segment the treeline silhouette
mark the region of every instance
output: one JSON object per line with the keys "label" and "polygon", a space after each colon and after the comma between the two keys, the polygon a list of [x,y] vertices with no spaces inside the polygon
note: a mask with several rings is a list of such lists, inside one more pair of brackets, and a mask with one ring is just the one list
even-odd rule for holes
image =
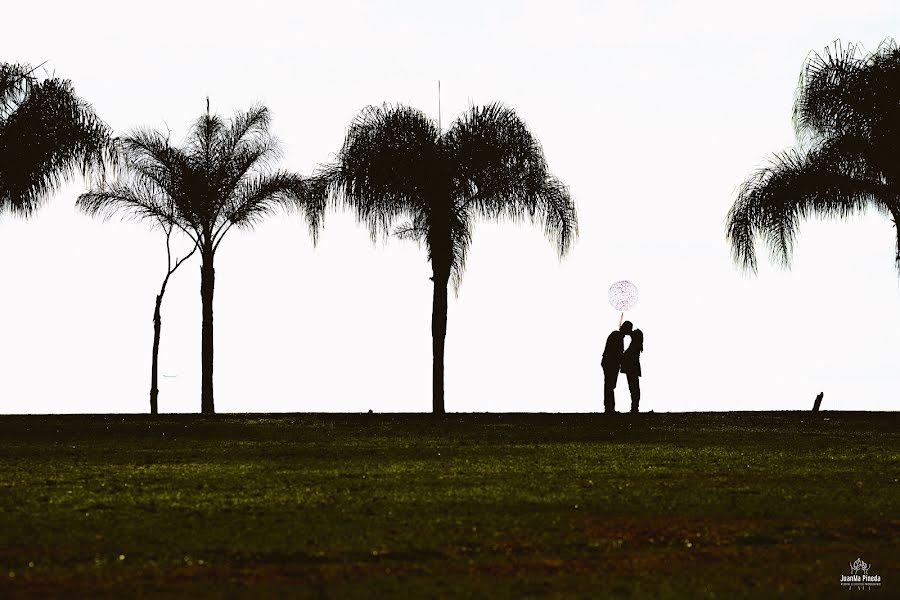
{"label": "treeline silhouette", "polygon": [[[181,145],[172,145],[168,135],[142,129],[117,138],[87,103],[75,95],[71,82],[53,77],[39,78],[30,65],[0,63],[0,210],[28,216],[67,178],[80,171],[91,187],[76,203],[85,213],[105,218],[115,215],[144,218],[165,233],[168,270],[155,301],[150,401],[152,413],[158,410],[157,361],[161,331],[161,304],[170,276],[196,252],[201,260],[202,345],[201,412],[214,413],[213,376],[213,339],[214,255],[231,227],[249,228],[280,208],[301,212],[315,243],[328,207],[349,206],[374,238],[392,235],[424,245],[432,269],[433,413],[444,413],[444,359],[449,283],[459,289],[476,219],[529,221],[541,228],[562,257],[578,235],[577,211],[568,188],[551,174],[538,141],[512,109],[499,103],[471,107],[444,130],[419,110],[401,105],[369,106],[351,122],[336,160],[306,177],[271,167],[280,153],[269,131],[269,112],[259,105],[226,121],[206,108]],[[801,220],[813,215],[846,217],[871,207],[891,217],[897,230],[895,265],[900,270],[900,50],[895,41],[887,38],[874,52],[864,53],[858,45],[837,43],[806,59],[792,112],[799,147],[776,155],[743,183],[726,218],[726,238],[737,266],[756,272],[755,242],[762,237],[774,258],[788,267]],[[173,259],[169,243],[176,230],[194,243],[190,254]]]}
{"label": "treeline silhouette", "polygon": [[[151,414],[158,413],[158,357],[161,335],[161,305],[169,279],[195,252],[201,258],[201,413],[215,413],[213,380],[214,258],[223,238],[235,226],[248,229],[280,208],[301,212],[315,244],[328,206],[349,206],[369,229],[372,238],[394,235],[424,245],[433,271],[433,412],[444,413],[444,358],[449,282],[458,290],[477,218],[527,220],[541,227],[562,257],[577,237],[577,212],[567,187],[550,173],[540,144],[513,110],[499,103],[471,107],[444,131],[422,112],[404,105],[369,106],[351,124],[336,160],[306,177],[271,167],[281,154],[269,131],[270,119],[268,109],[259,105],[226,120],[211,112],[208,99],[205,113],[193,124],[185,141],[177,146],[159,131],[137,130],[115,139],[86,103],[76,97],[69,82],[51,78],[38,83],[28,65],[3,65],[1,143],[9,126],[20,144],[29,133],[16,130],[17,114],[32,115],[33,131],[50,126],[58,136],[48,140],[46,151],[60,154],[55,162],[34,160],[23,167],[14,154],[2,154],[0,182],[5,206],[26,215],[66,177],[76,163],[85,172],[99,175],[75,205],[86,214],[106,219],[114,215],[144,219],[164,231],[168,266],[154,305],[150,401]],[[65,90],[65,101],[79,108],[76,118],[48,103],[32,108],[31,95],[49,82]],[[173,261],[170,241],[176,231],[192,241],[191,252]],[[5,174],[26,172],[35,183],[29,189]],[[110,177],[106,167],[115,166]]]}

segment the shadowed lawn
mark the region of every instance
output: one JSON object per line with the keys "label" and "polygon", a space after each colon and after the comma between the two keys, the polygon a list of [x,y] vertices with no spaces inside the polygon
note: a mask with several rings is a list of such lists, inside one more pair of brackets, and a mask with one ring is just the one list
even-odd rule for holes
{"label": "shadowed lawn", "polygon": [[371,598],[410,593],[430,597],[690,598],[797,597],[847,597],[839,578],[859,556],[882,578],[882,588],[859,592],[872,597],[898,597],[900,578],[900,416],[896,413],[716,413],[625,415],[427,415],[53,416],[0,416],[0,598],[61,597]]}

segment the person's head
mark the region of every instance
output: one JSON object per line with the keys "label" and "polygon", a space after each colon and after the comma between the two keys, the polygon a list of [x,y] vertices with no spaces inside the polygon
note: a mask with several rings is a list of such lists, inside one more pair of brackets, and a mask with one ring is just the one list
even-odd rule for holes
{"label": "person's head", "polygon": [[638,329],[634,329],[631,334],[632,342],[639,351],[643,351],[643,334],[642,330]]}
{"label": "person's head", "polygon": [[629,321],[624,321],[620,327],[620,331],[625,334],[631,334],[633,328],[633,324]]}

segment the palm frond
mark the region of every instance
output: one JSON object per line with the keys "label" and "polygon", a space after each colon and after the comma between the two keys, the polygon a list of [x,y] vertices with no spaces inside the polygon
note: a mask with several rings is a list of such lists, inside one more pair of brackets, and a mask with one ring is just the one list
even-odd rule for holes
{"label": "palm frond", "polygon": [[[313,202],[310,189],[313,184],[308,184],[298,175],[282,171],[266,174],[258,174],[243,180],[225,204],[224,216],[227,222],[241,228],[251,228],[279,208],[286,210],[298,208],[302,201],[297,195],[303,195],[304,199]],[[324,199],[319,204],[324,207]],[[314,217],[317,224],[319,217]]]}
{"label": "palm frond", "polygon": [[116,216],[126,220],[133,219],[146,219],[159,225],[175,224],[176,218],[171,201],[151,183],[146,181],[137,181],[127,184],[117,181],[105,187],[105,189],[91,190],[80,195],[75,206],[88,216],[106,220]]}
{"label": "palm frond", "polygon": [[314,242],[321,227],[327,196],[328,180],[319,175],[308,179],[283,171],[270,172],[268,161],[278,155],[278,146],[268,134],[269,116],[265,107],[257,106],[244,113],[238,112],[229,123],[208,112],[194,123],[186,140],[180,147],[172,146],[168,136],[152,130],[137,130],[116,142],[123,159],[117,183],[92,190],[79,199],[79,207],[88,214],[106,218],[116,213],[126,217],[147,218],[180,228],[198,244],[215,251],[230,226],[251,227],[278,208],[301,211],[306,216]]}
{"label": "palm frond", "polygon": [[177,151],[170,143],[168,137],[163,137],[160,132],[140,129],[135,129],[127,135],[117,139],[117,143],[127,163],[140,168],[147,168],[149,172],[160,169],[166,169],[171,161],[173,152]]}
{"label": "palm frond", "polygon": [[543,227],[545,235],[554,242],[561,257],[568,251],[578,231],[575,206],[567,187],[550,173],[542,148],[525,124],[513,110],[499,103],[495,103],[481,107],[472,107],[454,123],[446,135],[447,145],[457,168],[454,174],[453,188],[456,196],[470,209],[488,219],[508,218],[514,221],[526,219]]}
{"label": "palm frond", "polygon": [[76,96],[69,81],[52,78],[31,84],[16,106],[0,123],[0,212],[7,210],[27,216],[51,193],[60,187],[62,183],[77,172],[86,178],[95,173],[101,180],[105,173],[106,165],[114,161],[115,151],[109,127],[97,117],[90,105]]}
{"label": "palm frond", "polygon": [[288,212],[299,211],[306,220],[313,243],[317,243],[319,234],[322,227],[327,201],[328,181],[319,176],[304,178],[295,174],[281,171],[245,179],[235,191],[234,196],[226,203],[224,213],[226,220],[217,230],[216,246],[226,230],[232,225],[242,228],[251,228],[280,208]]}
{"label": "palm frond", "polygon": [[202,171],[208,175],[213,172],[219,157],[220,141],[227,133],[227,126],[220,116],[208,111],[196,120],[190,130],[184,150],[185,154],[191,158],[197,171]]}
{"label": "palm frond", "polygon": [[439,143],[440,134],[435,123],[420,111],[404,106],[368,106],[358,115],[349,128],[335,164],[325,168],[330,190],[339,201],[355,210],[358,219],[368,226],[373,239],[381,232],[387,235],[393,222],[401,217],[414,218],[414,213],[426,209],[426,199],[435,195],[442,179]]}
{"label": "palm frond", "polygon": [[427,231],[422,227],[417,225],[410,221],[406,221],[394,228],[392,235],[396,236],[399,239],[409,241],[414,241],[420,245],[424,242]]}
{"label": "palm frond", "polygon": [[138,186],[153,184],[158,192],[165,195],[172,204],[172,211],[175,219],[183,229],[192,230],[194,238],[202,232],[202,211],[197,207],[207,195],[202,176],[197,177],[195,161],[181,148],[172,146],[168,138],[157,131],[136,130],[119,140],[123,174],[119,181],[126,185],[132,184]]}
{"label": "palm frond", "polygon": [[[794,107],[794,125],[802,148],[776,155],[769,165],[758,170],[744,182],[726,218],[726,237],[730,245],[733,259],[742,269],[752,272],[758,270],[754,243],[761,237],[768,247],[773,261],[789,266],[800,221],[811,216],[843,218],[871,207],[892,217],[896,226],[900,227],[900,175],[896,158],[900,135],[900,51],[893,40],[887,39],[874,52],[866,54],[856,45],[837,42],[820,54],[815,52],[807,60],[801,75]],[[900,272],[900,237],[894,263]]]}
{"label": "palm frond", "polygon": [[743,269],[756,273],[755,240],[761,237],[768,247],[772,260],[788,268],[800,221],[813,216],[843,218],[871,207],[882,212],[889,212],[897,206],[897,196],[885,182],[881,174],[873,170],[859,149],[865,145],[857,138],[838,138],[814,150],[803,152],[793,150],[781,153],[771,159],[770,164],[758,170],[744,182],[726,218],[726,237],[731,247],[733,260]]}
{"label": "palm frond", "polygon": [[820,136],[828,136],[839,128],[845,128],[863,121],[855,111],[858,93],[857,91],[863,65],[858,46],[851,44],[843,45],[838,39],[831,47],[826,47],[822,53],[812,53],[801,72],[794,104],[793,115],[794,126],[798,136],[805,134]]}
{"label": "palm frond", "polygon": [[170,196],[174,197],[178,195],[178,185],[182,178],[177,175],[185,172],[188,167],[188,159],[178,148],[172,147],[167,139],[157,132],[137,130],[126,136],[118,139],[117,144],[120,149],[124,169],[126,173],[132,173],[136,176],[151,181]]}
{"label": "palm frond", "polygon": [[22,100],[30,88],[36,81],[31,66],[26,64],[20,64],[0,63],[0,121],[5,120],[12,111]]}
{"label": "palm frond", "polygon": [[261,142],[265,145],[270,145],[269,131],[270,114],[267,108],[261,105],[255,105],[247,111],[237,111],[217,141],[216,145],[221,162],[229,162],[236,151],[244,145],[254,145]]}
{"label": "palm frond", "polygon": [[541,209],[532,221],[543,224],[545,237],[555,244],[560,258],[568,252],[578,235],[578,225],[576,208],[567,186],[561,181],[554,177],[547,177],[539,189],[540,199],[538,203]]}
{"label": "palm frond", "polygon": [[[225,198],[229,197],[243,181],[254,173],[267,170],[275,159],[282,154],[273,140],[259,140],[252,143],[241,143],[219,162],[217,171],[212,177],[219,196]],[[218,208],[219,213],[223,216],[227,205],[223,203]]]}
{"label": "palm frond", "polygon": [[864,54],[859,46],[852,44],[843,45],[838,41],[820,53],[813,53],[802,70],[794,105],[793,118],[798,137],[809,136],[818,139],[850,134],[858,136],[879,137],[888,132],[897,133],[899,124],[897,107],[900,102],[900,53],[894,40],[887,39],[872,53]]}
{"label": "palm frond", "polygon": [[[237,111],[232,119],[228,122],[215,142],[215,172],[210,175],[218,192],[218,196],[225,198],[229,197],[240,182],[254,172],[263,171],[271,167],[276,159],[282,157],[277,141],[269,134],[270,114],[264,106],[257,105],[246,111]],[[224,216],[225,202],[216,209],[216,220]]]}
{"label": "palm frond", "polygon": [[300,211],[307,223],[313,244],[317,243],[319,234],[324,224],[324,217],[328,200],[329,180],[321,174],[314,174],[313,176],[305,178],[298,177],[286,206],[290,209]]}
{"label": "palm frond", "polygon": [[469,250],[472,242],[472,225],[471,214],[464,210],[455,210],[451,220],[450,228],[451,238],[451,281],[454,289],[454,293],[458,295],[464,273]]}

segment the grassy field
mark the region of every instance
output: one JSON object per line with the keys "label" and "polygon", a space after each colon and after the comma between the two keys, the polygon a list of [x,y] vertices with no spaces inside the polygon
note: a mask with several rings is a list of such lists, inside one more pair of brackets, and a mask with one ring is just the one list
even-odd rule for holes
{"label": "grassy field", "polygon": [[873,565],[869,573],[882,576],[882,588],[856,592],[866,597],[900,597],[900,414],[896,413],[719,413],[618,415],[389,415],[91,416],[0,416],[0,598],[62,597],[375,598],[392,596],[453,597],[666,598],[847,597],[839,579],[858,556]]}

